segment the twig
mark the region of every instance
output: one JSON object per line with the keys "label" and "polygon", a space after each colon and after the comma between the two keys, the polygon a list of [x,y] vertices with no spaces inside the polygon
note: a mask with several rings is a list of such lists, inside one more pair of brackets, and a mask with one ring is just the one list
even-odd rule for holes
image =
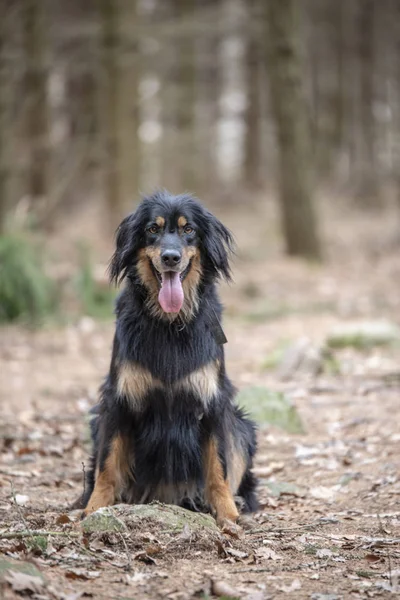
{"label": "twig", "polygon": [[272,572],[276,570],[276,568],[254,568],[248,567],[250,568],[243,568],[232,571],[232,573],[237,573],[254,572],[258,573],[259,572]]}
{"label": "twig", "polygon": [[26,530],[27,536],[32,538],[33,541],[33,538],[32,533],[26,521],[22,511],[21,508],[17,502],[14,488],[12,480],[10,483],[11,487],[11,491],[13,500],[20,518]]}
{"label": "twig", "polygon": [[125,550],[127,558],[127,564],[126,568],[129,573],[132,570],[131,561],[131,560],[128,547],[124,538],[121,532],[119,532],[119,535],[123,543]]}
{"label": "twig", "polygon": [[83,497],[85,496],[86,486],[86,477],[85,468],[85,464],[82,460],[82,464],[83,478]]}
{"label": "twig", "polygon": [[39,536],[48,536],[73,537],[77,538],[80,537],[80,534],[72,532],[53,531],[31,530],[16,532],[5,532],[0,531],[0,539],[6,539],[23,538],[30,537],[33,539]]}
{"label": "twig", "polygon": [[272,529],[267,527],[263,527],[255,529],[248,530],[247,534],[248,533],[252,534],[257,533],[262,533],[266,532],[271,533],[277,533],[294,531],[301,530],[313,527],[315,527],[322,524],[318,521],[306,524],[285,528],[276,528]]}
{"label": "twig", "polygon": [[[389,578],[390,586],[393,587],[392,578],[391,557],[389,552],[389,548],[387,548],[387,552],[386,552],[388,563]],[[387,532],[383,525],[380,514],[378,513],[377,515],[379,526],[380,533],[384,535],[388,533]]]}

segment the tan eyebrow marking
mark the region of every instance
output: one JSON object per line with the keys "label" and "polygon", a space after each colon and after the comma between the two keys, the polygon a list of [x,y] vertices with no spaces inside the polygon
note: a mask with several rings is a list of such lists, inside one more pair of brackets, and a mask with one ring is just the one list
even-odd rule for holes
{"label": "tan eyebrow marking", "polygon": [[187,220],[184,216],[180,216],[178,219],[177,224],[178,222],[178,226],[183,228],[184,227],[187,225]]}
{"label": "tan eyebrow marking", "polygon": [[155,221],[156,223],[159,227],[164,227],[165,223],[165,219],[163,217],[159,216],[158,215]]}

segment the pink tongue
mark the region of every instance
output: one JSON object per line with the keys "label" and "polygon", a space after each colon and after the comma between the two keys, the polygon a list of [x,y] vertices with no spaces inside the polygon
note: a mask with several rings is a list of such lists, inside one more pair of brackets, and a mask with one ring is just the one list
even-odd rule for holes
{"label": "pink tongue", "polygon": [[163,310],[167,313],[178,313],[183,305],[184,295],[179,273],[173,272],[166,272],[161,274],[162,278],[161,288],[158,296],[159,302]]}

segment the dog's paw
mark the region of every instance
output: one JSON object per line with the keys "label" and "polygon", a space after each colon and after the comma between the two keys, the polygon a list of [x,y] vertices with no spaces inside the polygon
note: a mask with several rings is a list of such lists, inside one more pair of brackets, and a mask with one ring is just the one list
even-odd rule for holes
{"label": "dog's paw", "polygon": [[240,515],[237,522],[243,530],[250,530],[258,527],[259,525],[255,519],[251,516],[247,514],[241,515]]}
{"label": "dog's paw", "polygon": [[227,518],[217,518],[217,523],[223,533],[232,537],[238,539],[243,536],[243,529],[238,524],[231,520]]}

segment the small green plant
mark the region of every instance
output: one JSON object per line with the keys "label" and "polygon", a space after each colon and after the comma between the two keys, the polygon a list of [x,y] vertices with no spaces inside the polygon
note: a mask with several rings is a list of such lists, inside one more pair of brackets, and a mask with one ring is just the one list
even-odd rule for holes
{"label": "small green plant", "polygon": [[19,320],[25,321],[31,324],[36,324],[54,312],[57,306],[57,297],[54,284],[45,272],[41,253],[38,244],[22,233],[4,235],[0,237],[0,322],[11,322]]}
{"label": "small green plant", "polygon": [[86,245],[81,244],[79,248],[79,270],[76,279],[76,290],[82,312],[86,315],[95,318],[111,318],[113,311],[113,305],[115,298],[115,291],[107,284],[96,281],[93,274],[93,267],[90,256],[90,252]]}

